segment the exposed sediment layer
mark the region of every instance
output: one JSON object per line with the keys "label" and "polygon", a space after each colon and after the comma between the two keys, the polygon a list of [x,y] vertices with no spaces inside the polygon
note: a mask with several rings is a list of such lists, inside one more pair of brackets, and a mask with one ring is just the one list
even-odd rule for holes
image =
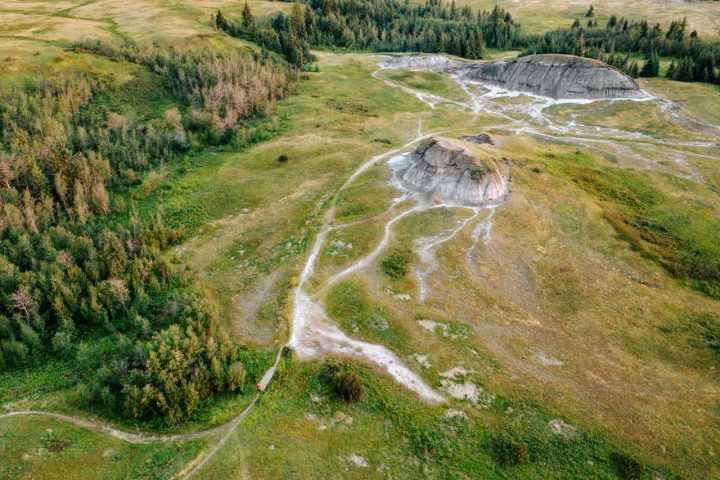
{"label": "exposed sediment layer", "polygon": [[473,144],[464,141],[439,137],[435,137],[420,146],[408,156],[405,164],[398,172],[398,177],[407,187],[420,193],[428,199],[443,203],[470,206],[482,206],[501,202],[507,196],[509,189],[507,174],[507,166]]}

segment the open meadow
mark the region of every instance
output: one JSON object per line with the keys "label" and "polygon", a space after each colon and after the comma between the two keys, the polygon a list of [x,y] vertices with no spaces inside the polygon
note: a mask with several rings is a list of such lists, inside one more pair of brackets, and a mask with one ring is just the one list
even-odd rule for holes
{"label": "open meadow", "polygon": [[[127,416],[87,402],[85,379],[96,347],[103,362],[115,341],[89,334],[76,356],[42,357],[40,364],[0,372],[0,478],[37,479],[156,478],[323,478],[720,479],[720,294],[713,283],[684,268],[688,265],[720,265],[720,86],[652,78],[637,81],[648,96],[638,100],[557,101],[531,94],[512,94],[430,70],[381,67],[381,54],[314,50],[317,69],[299,72],[285,96],[272,99],[272,108],[247,120],[230,143],[199,141],[157,164],[121,171],[123,181],[111,182],[106,225],[133,225],[140,220],[152,223],[160,211],[169,240],[151,248],[155,263],[178,274],[157,292],[170,306],[147,308],[161,319],[177,314],[179,301],[168,290],[192,285],[216,303],[216,322],[238,346],[232,360],[242,365],[242,386],[199,398],[182,422]],[[244,4],[227,0],[17,1],[0,4],[0,86],[10,88],[31,80],[85,75],[105,81],[97,110],[154,125],[172,124],[173,112],[190,117],[195,104],[164,84],[162,68],[71,46],[73,42],[96,39],[253,54],[258,46],[213,29],[209,17],[220,8],[227,17],[239,17]],[[400,188],[392,163],[434,137],[453,138],[488,133],[494,144],[472,147],[489,164],[507,167],[510,195],[488,208],[425,204]],[[594,4],[600,20],[613,13],[665,23],[687,15],[691,27],[708,36],[720,36],[720,2],[601,1]],[[585,14],[588,2],[499,1],[534,33],[568,25]],[[380,348],[444,401],[427,402],[359,346],[343,355],[320,345],[333,331]],[[314,355],[277,354],[294,335],[299,298],[306,295],[319,309],[315,343],[296,343]],[[339,400],[326,382],[327,359],[336,359],[365,386],[362,402]],[[290,3],[256,0],[249,2],[257,18],[293,9]],[[37,415],[7,415],[27,411],[56,412],[87,423]],[[490,9],[496,2],[458,0],[458,4]],[[513,58],[517,51],[491,51],[490,59]],[[223,336],[215,335],[210,351],[223,350]],[[4,252],[0,252],[0,270],[9,275]],[[256,397],[256,383],[266,390]]]}

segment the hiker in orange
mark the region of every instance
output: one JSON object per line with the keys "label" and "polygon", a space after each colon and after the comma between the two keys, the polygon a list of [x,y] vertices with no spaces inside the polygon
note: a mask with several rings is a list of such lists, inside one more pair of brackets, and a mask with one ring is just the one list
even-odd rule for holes
{"label": "hiker in orange", "polygon": [[261,393],[263,390],[263,388],[261,384],[259,382],[256,386],[256,390]]}

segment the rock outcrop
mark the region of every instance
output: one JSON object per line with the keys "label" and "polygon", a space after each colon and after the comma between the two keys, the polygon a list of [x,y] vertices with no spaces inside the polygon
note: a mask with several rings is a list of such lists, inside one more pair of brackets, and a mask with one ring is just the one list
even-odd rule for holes
{"label": "rock outcrop", "polygon": [[389,57],[380,64],[384,67],[417,70],[429,70],[447,73],[463,80],[499,86],[508,90],[526,92],[558,99],[593,99],[640,98],[646,95],[634,80],[618,70],[600,61],[568,55],[547,54],[525,56],[508,62],[477,63],[451,59],[442,55]]}
{"label": "rock outcrop", "polygon": [[636,82],[622,72],[600,61],[575,56],[547,54],[543,55],[529,55],[510,62],[496,62],[488,64],[475,64],[464,74],[465,78],[497,85],[509,90],[527,92],[559,99],[634,98],[644,96]]}
{"label": "rock outcrop", "polygon": [[501,161],[496,160],[487,152],[472,144],[459,140],[437,137],[421,145],[409,155],[407,162],[397,173],[403,184],[425,196],[428,200],[432,200],[453,205],[480,206],[502,202],[509,192],[509,188],[506,165]]}
{"label": "rock outcrop", "polygon": [[494,145],[494,142],[491,137],[487,134],[479,134],[477,135],[472,135],[462,136],[458,139],[473,144],[485,144]]}

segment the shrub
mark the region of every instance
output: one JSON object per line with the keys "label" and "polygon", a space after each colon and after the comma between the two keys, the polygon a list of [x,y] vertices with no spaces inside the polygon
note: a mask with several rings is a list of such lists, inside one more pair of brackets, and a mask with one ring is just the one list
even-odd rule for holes
{"label": "shrub", "polygon": [[43,448],[49,451],[54,453],[62,451],[69,447],[71,444],[70,440],[64,438],[58,437],[54,432],[50,431],[44,435],[42,440],[43,444]]}
{"label": "shrub", "polygon": [[288,155],[284,154],[281,154],[277,159],[278,162],[282,163],[286,163],[289,159]]}
{"label": "shrub", "polygon": [[527,461],[528,453],[528,445],[525,443],[519,442],[508,436],[502,436],[495,439],[492,446],[497,461],[500,465],[507,466],[511,466],[523,464]]}
{"label": "shrub", "polygon": [[246,372],[244,367],[241,362],[234,362],[228,369],[228,389],[232,391],[236,391],[237,390],[242,391],[245,382],[246,376]]}
{"label": "shrub", "polygon": [[623,453],[614,453],[611,457],[616,466],[619,476],[624,479],[629,480],[636,479],[640,477],[644,470],[644,466],[639,462],[633,458]]}
{"label": "shrub", "polygon": [[406,252],[393,252],[381,262],[381,267],[384,274],[394,279],[400,279],[407,275],[410,258]]}
{"label": "shrub", "polygon": [[353,402],[362,401],[364,397],[364,386],[359,376],[345,365],[342,365],[336,362],[326,362],[321,371],[321,379],[332,391],[339,399],[345,402]]}
{"label": "shrub", "polygon": [[290,359],[294,357],[294,351],[291,347],[286,345],[282,348],[281,352],[281,356],[284,358]]}

